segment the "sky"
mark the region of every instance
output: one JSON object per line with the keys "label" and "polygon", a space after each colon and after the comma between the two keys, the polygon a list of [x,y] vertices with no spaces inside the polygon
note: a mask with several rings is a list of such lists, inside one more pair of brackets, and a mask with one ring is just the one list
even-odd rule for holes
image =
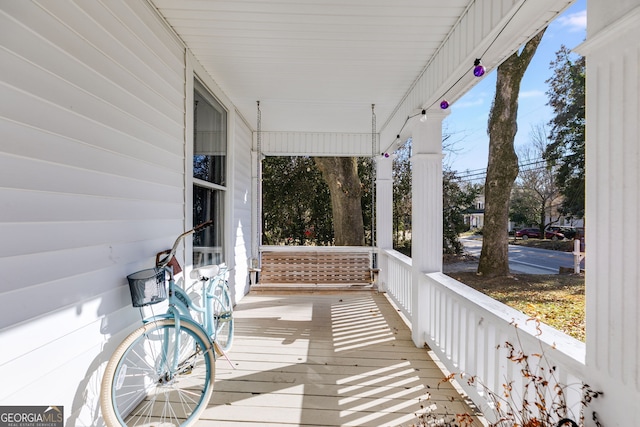
{"label": "sky", "polygon": [[[546,94],[549,85],[544,82],[554,74],[548,65],[555,59],[555,54],[563,44],[571,49],[582,43],[586,36],[586,0],[578,0],[550,24],[521,82],[518,113],[518,130],[515,140],[516,152],[520,147],[530,145],[532,128],[546,124],[552,119],[552,110],[547,106],[548,98]],[[443,133],[451,135],[449,140],[453,142],[453,152],[445,152],[444,164],[462,176],[471,175],[471,178],[483,178],[482,174],[486,169],[488,158],[488,150],[489,138],[487,134],[488,116],[495,92],[496,72],[495,70],[485,76],[469,92],[450,106],[451,112],[443,124]]]}

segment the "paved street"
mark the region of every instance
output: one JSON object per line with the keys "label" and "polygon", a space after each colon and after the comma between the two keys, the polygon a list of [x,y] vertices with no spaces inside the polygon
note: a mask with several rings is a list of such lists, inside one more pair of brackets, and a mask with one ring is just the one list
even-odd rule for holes
{"label": "paved street", "polygon": [[[513,245],[509,245],[509,259],[511,271],[532,274],[557,274],[559,271],[559,267],[564,267],[573,268],[574,262],[574,257],[572,253],[558,251],[539,249]],[[465,247],[466,252],[479,258],[483,240],[475,238],[463,238],[461,241]],[[581,267],[584,268],[584,260]]]}

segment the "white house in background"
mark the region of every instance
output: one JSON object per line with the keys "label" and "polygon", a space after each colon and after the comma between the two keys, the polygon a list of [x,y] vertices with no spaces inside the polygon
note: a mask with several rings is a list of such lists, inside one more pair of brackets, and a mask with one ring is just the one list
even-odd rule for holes
{"label": "white house in background", "polygon": [[[464,222],[471,230],[482,229],[484,225],[484,217],[485,199],[483,194],[480,194],[476,199],[473,206],[467,209],[464,214]],[[548,215],[545,222],[548,224],[553,222],[553,225],[562,226],[567,226],[579,228],[584,228],[584,219],[578,219],[562,217],[557,214],[552,215],[554,216]],[[508,222],[508,231],[510,232],[518,228],[522,228],[522,224],[515,224],[511,221]],[[524,224],[524,226],[529,226],[532,224]]]}
{"label": "white house in background", "polygon": [[[426,342],[449,369],[465,369],[493,382],[502,369],[488,351],[510,323],[498,305],[478,302],[464,286],[441,275],[442,230],[442,121],[448,112],[438,107],[444,97],[452,104],[477,81],[471,72],[476,58],[490,71],[568,6],[571,0],[437,0],[310,2],[289,1],[233,2],[187,0],[29,1],[0,1],[0,255],[2,316],[0,322],[0,405],[64,405],[67,426],[102,425],[97,397],[101,372],[115,345],[140,321],[131,307],[125,275],[150,266],[155,253],[203,217],[216,218],[218,227],[195,244],[190,240],[179,256],[187,269],[200,260],[225,260],[234,270],[230,281],[236,302],[248,292],[248,264],[259,256],[260,166],[261,156],[288,154],[356,156],[377,155],[377,235],[381,283],[403,306],[411,321],[414,342],[420,347]],[[605,395],[592,404],[606,427],[639,425],[640,403],[640,229],[625,229],[625,244],[620,244],[620,226],[637,217],[640,196],[640,0],[589,0],[587,41],[576,50],[587,58],[587,234],[591,245],[587,265],[587,344],[559,337],[557,363],[567,377],[582,379]],[[391,159],[378,155],[389,150],[398,133],[413,137],[413,260],[407,262],[391,250]],[[426,123],[416,119],[425,109]]]}
{"label": "white house in background", "polygon": [[464,217],[465,224],[467,224],[471,230],[478,229],[482,229],[484,225],[484,205],[485,201],[483,193],[476,198],[473,207],[468,208],[465,212]]}

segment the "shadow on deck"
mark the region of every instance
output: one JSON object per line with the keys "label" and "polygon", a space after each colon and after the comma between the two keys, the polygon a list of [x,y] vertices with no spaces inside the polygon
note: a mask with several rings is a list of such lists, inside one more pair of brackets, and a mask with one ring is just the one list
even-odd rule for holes
{"label": "shadow on deck", "polygon": [[215,389],[210,405],[196,425],[200,427],[211,426],[416,426],[421,425],[417,415],[433,405],[437,414],[474,413],[450,384],[438,384],[444,376],[426,349],[416,348],[411,340],[410,331],[383,294],[364,292],[301,293],[250,293],[235,308],[235,342],[229,355],[235,370],[222,358],[217,360]]}

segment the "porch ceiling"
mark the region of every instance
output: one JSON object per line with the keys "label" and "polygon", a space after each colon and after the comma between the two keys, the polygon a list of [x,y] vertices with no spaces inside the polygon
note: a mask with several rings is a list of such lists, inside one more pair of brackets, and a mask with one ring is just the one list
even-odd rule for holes
{"label": "porch ceiling", "polygon": [[[371,133],[371,104],[375,104],[377,129],[395,135],[408,115],[437,101],[445,93],[435,93],[446,88],[448,100],[454,101],[475,82],[470,72],[476,55],[484,54],[483,63],[489,68],[494,67],[573,1],[569,0],[493,0],[482,2],[466,0],[150,0],[248,122],[255,127],[256,101],[261,101],[262,130],[270,131]],[[482,31],[482,37],[469,36],[464,48],[451,53],[449,69],[459,71],[459,75],[444,76],[431,93],[413,93],[438,53],[442,54],[459,26],[464,24],[470,28],[491,27]],[[473,24],[469,22],[469,11],[478,8]]]}

